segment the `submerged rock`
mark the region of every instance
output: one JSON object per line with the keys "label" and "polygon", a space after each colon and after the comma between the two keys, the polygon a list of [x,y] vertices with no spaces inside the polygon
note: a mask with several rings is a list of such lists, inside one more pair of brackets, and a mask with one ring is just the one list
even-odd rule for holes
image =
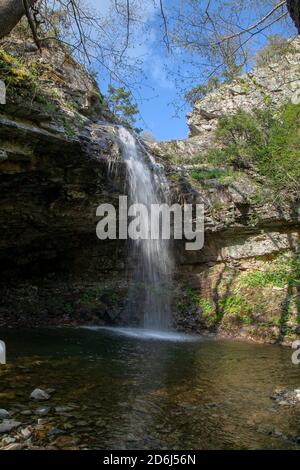
{"label": "submerged rock", "polygon": [[48,414],[50,410],[50,407],[40,407],[35,410],[35,414],[39,416],[44,416]]}
{"label": "submerged rock", "polygon": [[72,411],[74,408],[75,407],[67,406],[56,406],[55,408],[55,412],[58,413],[63,413]]}
{"label": "submerged rock", "polygon": [[2,419],[9,418],[10,414],[7,410],[3,409],[0,409],[0,419]]}
{"label": "submerged rock", "polygon": [[8,445],[1,450],[19,450],[23,449],[24,445],[25,444],[17,443],[12,443]]}
{"label": "submerged rock", "polygon": [[65,431],[59,428],[53,428],[48,432],[48,436],[50,437],[54,437],[60,435],[65,434]]}
{"label": "submerged rock", "polygon": [[31,393],[30,398],[30,399],[38,401],[45,401],[50,399],[51,398],[49,394],[43,390],[38,388],[37,388]]}
{"label": "submerged rock", "polygon": [[21,429],[21,433],[23,438],[25,439],[29,439],[31,437],[32,433],[32,432],[28,426],[27,428],[25,428]]}
{"label": "submerged rock", "polygon": [[271,397],[271,399],[275,401],[281,406],[291,406],[295,405],[300,404],[300,389],[291,390],[284,388],[286,389],[276,389],[274,393]]}
{"label": "submerged rock", "polygon": [[22,423],[17,421],[8,419],[4,419],[0,425],[0,433],[5,433],[9,432],[14,429],[18,428]]}

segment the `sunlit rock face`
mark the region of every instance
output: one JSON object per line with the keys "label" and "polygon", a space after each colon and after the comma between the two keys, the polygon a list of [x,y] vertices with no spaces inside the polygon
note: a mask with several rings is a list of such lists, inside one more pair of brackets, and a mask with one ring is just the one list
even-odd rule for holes
{"label": "sunlit rock face", "polygon": [[[187,252],[179,241],[176,245],[177,253],[177,269],[173,308],[175,322],[178,328],[187,331],[206,331],[258,340],[288,343],[299,336],[299,280],[297,272],[300,226],[300,212],[298,195],[294,195],[287,200],[278,199],[276,193],[266,201],[257,197],[263,186],[258,174],[252,169],[241,170],[237,176],[226,175],[226,170],[208,165],[205,159],[205,152],[216,145],[214,133],[221,115],[233,113],[239,108],[248,111],[268,105],[275,109],[288,100],[298,104],[300,100],[300,40],[293,40],[294,51],[280,62],[257,68],[228,84],[220,85],[217,90],[196,103],[188,118],[190,134],[186,140],[177,140],[151,144],[151,148],[165,165],[171,188],[173,202],[203,203],[205,207],[205,246],[200,252]],[[191,173],[195,170],[207,172],[207,176],[200,181],[193,178]]]}
{"label": "sunlit rock face", "polygon": [[215,145],[214,133],[221,115],[234,113],[239,107],[247,112],[254,108],[263,108],[267,104],[274,108],[289,99],[294,103],[300,103],[300,38],[291,41],[293,52],[289,54],[278,63],[271,63],[263,67],[254,67],[252,71],[237,78],[228,84],[220,85],[215,92],[210,93],[201,100],[197,101],[193,109],[187,116],[187,121],[189,128],[189,137],[184,140],[178,140],[163,142],[159,144],[152,144],[153,149],[160,155],[177,155],[184,159],[194,154],[206,151]]}
{"label": "sunlit rock face", "polygon": [[190,131],[190,137],[195,137],[204,144],[213,144],[212,138],[213,132],[217,125],[218,119],[221,115],[233,113],[236,109],[240,108],[248,112],[254,108],[263,108],[267,104],[274,107],[289,99],[294,103],[300,103],[300,39],[297,38],[291,41],[293,52],[282,58],[280,62],[271,63],[263,67],[254,67],[250,73],[241,76],[231,82],[232,83],[222,85],[215,91],[196,103],[192,112],[188,114],[188,123]]}

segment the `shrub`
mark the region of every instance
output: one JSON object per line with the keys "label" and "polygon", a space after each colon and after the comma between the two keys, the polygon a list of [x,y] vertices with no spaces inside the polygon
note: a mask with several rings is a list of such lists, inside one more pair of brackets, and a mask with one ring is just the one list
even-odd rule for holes
{"label": "shrub", "polygon": [[191,171],[191,177],[196,180],[199,181],[205,180],[208,179],[216,179],[220,177],[224,172],[224,170],[218,169],[195,169]]}
{"label": "shrub", "polygon": [[239,174],[238,172],[235,172],[229,169],[222,169],[214,168],[212,169],[196,169],[192,170],[190,174],[193,179],[197,181],[202,181],[210,179],[216,179],[221,183],[225,183],[227,178],[233,178]]}
{"label": "shrub", "polygon": [[276,260],[268,267],[262,271],[253,271],[242,274],[239,280],[238,287],[241,288],[251,288],[271,286],[274,287],[283,288],[288,285],[291,287],[296,287],[300,286],[300,253],[296,252],[293,257],[287,257],[283,256]]}
{"label": "shrub", "polygon": [[215,134],[217,143],[223,148],[210,150],[206,155],[208,162],[216,164],[226,164],[233,165],[237,160],[240,166],[242,161],[246,165],[255,165],[260,174],[266,177],[276,190],[299,191],[300,171],[300,104],[293,104],[289,102],[282,106],[275,115],[270,108],[261,110],[255,109],[251,114],[239,109],[235,114],[221,117]]}
{"label": "shrub", "polygon": [[35,83],[35,72],[33,67],[29,68],[28,66],[24,64],[17,58],[8,53],[2,49],[0,49],[0,78],[6,82],[6,84],[18,85],[22,83],[26,82],[32,85]]}

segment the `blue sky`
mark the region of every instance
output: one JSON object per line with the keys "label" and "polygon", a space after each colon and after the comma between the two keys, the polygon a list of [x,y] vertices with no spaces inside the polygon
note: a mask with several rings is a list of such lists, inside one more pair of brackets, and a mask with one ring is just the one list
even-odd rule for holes
{"label": "blue sky", "polygon": [[[183,139],[187,137],[188,133],[186,118],[187,107],[182,107],[181,94],[173,79],[166,73],[165,66],[172,70],[176,69],[178,64],[183,65],[187,60],[187,65],[182,69],[184,74],[190,74],[192,68],[189,64],[189,55],[176,50],[170,55],[162,45],[161,36],[161,23],[157,15],[157,5],[156,0],[144,2],[143,17],[148,25],[148,34],[144,36],[142,31],[135,41],[128,54],[143,60],[142,69],[143,75],[140,75],[138,85],[132,89],[137,100],[141,115],[138,126],[152,133],[157,140]],[[252,55],[265,43],[267,35],[276,33],[287,34],[281,25],[275,24],[271,29],[256,37],[251,43],[251,51]],[[101,4],[101,13],[108,14],[112,0],[88,0],[98,9]],[[99,70],[99,83],[101,90],[105,93],[108,82],[103,73]],[[165,0],[166,9],[181,0]],[[204,73],[200,66],[196,73],[199,78],[199,84]],[[180,105],[182,109],[176,108],[176,104]],[[246,11],[245,24],[248,20]],[[194,81],[193,86],[198,85]]]}

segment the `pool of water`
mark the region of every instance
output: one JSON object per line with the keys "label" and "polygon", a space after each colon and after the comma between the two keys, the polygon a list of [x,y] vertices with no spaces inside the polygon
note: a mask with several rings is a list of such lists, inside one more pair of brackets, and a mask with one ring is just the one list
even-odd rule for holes
{"label": "pool of water", "polygon": [[[0,366],[0,408],[32,411],[33,415],[27,417],[16,411],[14,417],[26,425],[36,418],[34,414],[35,408],[42,405],[30,401],[29,396],[34,388],[55,389],[46,405],[52,408],[43,421],[50,426],[64,430],[65,434],[76,437],[79,446],[87,448],[120,449],[296,449],[300,446],[294,442],[295,436],[300,436],[300,420],[299,407],[280,406],[269,398],[277,387],[300,388],[300,368],[291,363],[291,349],[277,346],[262,345],[181,335],[167,338],[156,333],[122,329],[61,329],[36,330],[0,330],[0,337],[7,345],[7,366]],[[58,414],[51,410],[58,405],[70,405],[73,411]],[[40,439],[37,444],[44,445],[49,438],[44,434]]]}

